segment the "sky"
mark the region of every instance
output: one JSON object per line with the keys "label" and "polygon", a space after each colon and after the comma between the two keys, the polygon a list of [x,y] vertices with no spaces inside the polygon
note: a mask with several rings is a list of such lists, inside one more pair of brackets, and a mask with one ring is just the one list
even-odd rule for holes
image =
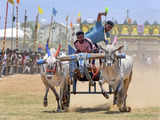
{"label": "sky", "polygon": [[[159,4],[160,6],[160,0],[20,0],[19,11],[19,22],[23,23],[24,19],[24,12],[26,8],[27,10],[28,21],[34,21],[38,11],[38,6],[39,6],[44,10],[44,14],[40,15],[40,21],[46,23],[50,23],[50,18],[52,14],[52,8],[55,8],[58,12],[54,19],[55,20],[60,23],[64,23],[65,25],[65,17],[69,15],[69,21],[71,21],[76,24],[76,19],[78,15],[78,13],[81,13],[82,20],[88,19],[88,18],[92,19],[96,19],[99,12],[104,12],[106,7],[110,9],[109,10],[107,17],[108,20],[117,20],[119,24],[120,23],[124,23],[123,22],[126,17],[126,10],[129,9],[129,16],[132,20],[137,20],[138,24],[142,24],[145,20],[147,20],[151,23],[153,23],[153,21],[158,21],[156,22],[160,23],[160,9]],[[0,28],[4,28],[4,23],[6,7],[6,1],[8,0],[0,0],[0,17],[1,15],[0,24]],[[7,26],[10,27],[11,25],[12,7],[14,7],[10,4],[9,3],[8,20]]]}

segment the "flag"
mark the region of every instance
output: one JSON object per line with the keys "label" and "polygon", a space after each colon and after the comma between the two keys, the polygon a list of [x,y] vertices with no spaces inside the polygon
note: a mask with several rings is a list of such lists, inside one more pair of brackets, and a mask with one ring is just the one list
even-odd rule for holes
{"label": "flag", "polygon": [[12,4],[13,6],[14,4],[14,0],[8,0],[8,2]]}
{"label": "flag", "polygon": [[57,13],[57,10],[54,8],[52,9],[52,13],[55,17]]}
{"label": "flag", "polygon": [[42,8],[41,9],[39,5],[38,7],[38,10],[39,14],[43,14],[44,12]]}
{"label": "flag", "polygon": [[70,26],[72,29],[73,25],[72,22],[70,22]]}
{"label": "flag", "polygon": [[21,3],[20,2],[20,0],[17,0],[17,4]]}
{"label": "flag", "polygon": [[78,13],[78,17],[81,17],[81,15],[82,14]]}
{"label": "flag", "polygon": [[105,8],[105,12],[108,13],[109,9],[110,8]]}

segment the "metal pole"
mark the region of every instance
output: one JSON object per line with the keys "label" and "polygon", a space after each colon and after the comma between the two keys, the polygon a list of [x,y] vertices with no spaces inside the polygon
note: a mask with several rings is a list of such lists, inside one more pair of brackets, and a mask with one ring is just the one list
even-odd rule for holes
{"label": "metal pole", "polygon": [[17,50],[19,46],[18,35],[18,4],[16,7],[16,48]]}
{"label": "metal pole", "polygon": [[6,9],[6,13],[5,20],[4,33],[3,45],[2,50],[2,58],[3,58],[5,50],[6,38],[6,31],[7,25],[8,11],[8,2],[7,0]]}
{"label": "metal pole", "polygon": [[15,20],[14,11],[15,6],[13,4],[12,15],[12,30],[11,35],[12,33],[11,38],[11,50],[13,50],[13,29]]}
{"label": "metal pole", "polygon": [[49,29],[49,40],[50,42],[51,34],[52,27],[53,21],[53,16],[51,16],[51,21]]}
{"label": "metal pole", "polygon": [[36,17],[36,21],[35,30],[35,34],[34,45],[34,49],[33,47],[34,51],[35,53],[36,51],[36,46],[37,48],[36,44],[38,35],[37,31],[38,33],[38,24],[39,16],[39,12]]}
{"label": "metal pole", "polygon": [[26,37],[26,29],[27,17],[27,10],[25,9],[24,24],[24,38],[23,45],[23,49],[25,49],[25,45]]}
{"label": "metal pole", "polygon": [[68,43],[68,17],[66,20],[66,35],[65,46],[65,50],[67,53]]}

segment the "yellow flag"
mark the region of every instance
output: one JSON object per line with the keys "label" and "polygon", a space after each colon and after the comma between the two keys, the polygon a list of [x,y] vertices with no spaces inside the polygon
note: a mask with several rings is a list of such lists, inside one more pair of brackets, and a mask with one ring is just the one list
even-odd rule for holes
{"label": "yellow flag", "polygon": [[14,5],[14,0],[8,0],[8,2]]}
{"label": "yellow flag", "polygon": [[42,8],[41,9],[39,5],[38,7],[38,10],[39,14],[43,14],[44,12]]}
{"label": "yellow flag", "polygon": [[81,15],[82,14],[78,13],[78,17],[81,17]]}

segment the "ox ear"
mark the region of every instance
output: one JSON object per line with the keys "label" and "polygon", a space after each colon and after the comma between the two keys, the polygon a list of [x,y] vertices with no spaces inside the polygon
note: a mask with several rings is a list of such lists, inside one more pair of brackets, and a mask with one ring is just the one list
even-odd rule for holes
{"label": "ox ear", "polygon": [[114,50],[113,52],[120,51],[124,46],[122,44],[121,46]]}
{"label": "ox ear", "polygon": [[59,55],[61,47],[61,44],[59,44],[59,46],[55,54],[53,55],[56,57]]}

